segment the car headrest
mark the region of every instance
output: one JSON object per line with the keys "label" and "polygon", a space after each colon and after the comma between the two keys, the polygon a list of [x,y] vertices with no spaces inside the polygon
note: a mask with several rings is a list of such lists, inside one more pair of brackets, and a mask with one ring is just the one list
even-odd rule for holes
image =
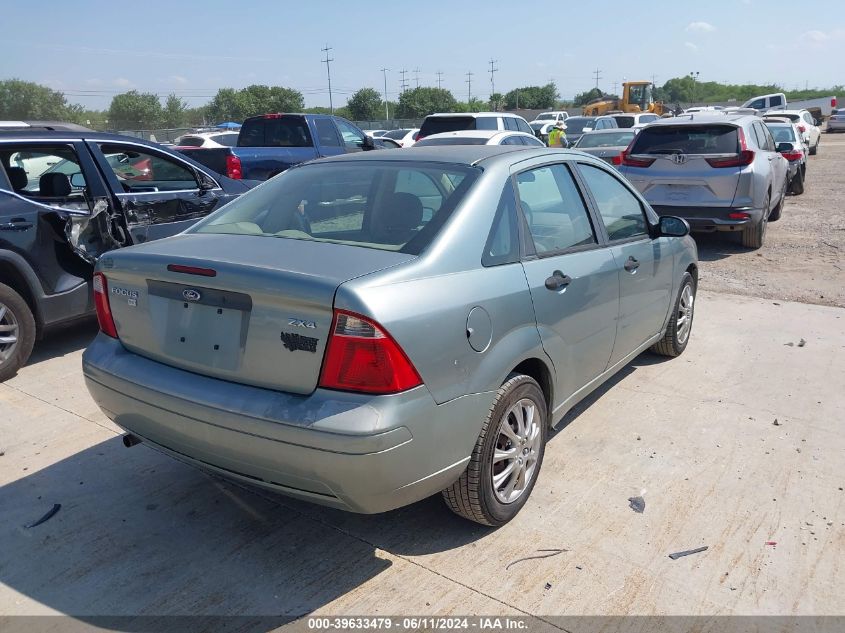
{"label": "car headrest", "polygon": [[39,183],[40,195],[47,197],[65,197],[70,195],[72,190],[70,182],[67,176],[61,173],[48,173],[41,176]]}
{"label": "car headrest", "polygon": [[28,182],[27,175],[23,167],[11,167],[6,170],[12,187],[14,191],[19,191],[25,188]]}
{"label": "car headrest", "polygon": [[381,211],[378,215],[376,231],[382,238],[394,243],[406,242],[413,235],[413,231],[421,224],[423,216],[423,206],[418,197],[409,193],[402,192],[388,195],[382,200]]}

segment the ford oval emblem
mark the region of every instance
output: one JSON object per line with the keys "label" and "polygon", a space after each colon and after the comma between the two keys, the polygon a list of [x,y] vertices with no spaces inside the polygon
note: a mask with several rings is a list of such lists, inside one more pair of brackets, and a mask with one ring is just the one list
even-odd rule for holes
{"label": "ford oval emblem", "polygon": [[182,293],[183,298],[187,301],[195,302],[201,300],[201,294],[197,290],[191,289],[185,289]]}

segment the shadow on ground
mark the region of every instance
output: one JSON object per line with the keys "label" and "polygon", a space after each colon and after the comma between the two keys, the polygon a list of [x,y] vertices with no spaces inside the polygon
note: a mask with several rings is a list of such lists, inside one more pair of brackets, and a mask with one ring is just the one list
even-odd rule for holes
{"label": "shadow on ground", "polygon": [[99,328],[95,317],[66,326],[48,332],[43,339],[36,341],[32,354],[26,366],[33,365],[86,348],[96,335]]}
{"label": "shadow on ground", "polygon": [[726,232],[714,232],[712,233],[696,233],[692,234],[698,248],[699,261],[717,261],[738,254],[747,254],[751,250],[742,246],[739,241],[739,235]]}

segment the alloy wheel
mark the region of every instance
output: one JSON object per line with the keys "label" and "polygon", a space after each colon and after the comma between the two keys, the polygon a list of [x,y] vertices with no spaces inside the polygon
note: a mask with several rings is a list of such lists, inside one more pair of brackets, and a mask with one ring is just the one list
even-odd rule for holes
{"label": "alloy wheel", "polygon": [[528,489],[536,473],[537,461],[540,454],[542,435],[540,425],[542,421],[534,401],[524,398],[513,405],[502,418],[499,425],[492,461],[492,486],[497,499],[504,504],[514,503]]}
{"label": "alloy wheel", "polygon": [[687,284],[682,291],[678,305],[677,324],[676,330],[678,343],[681,345],[685,344],[690,334],[693,316],[694,304],[695,298],[691,284]]}
{"label": "alloy wheel", "polygon": [[18,342],[18,332],[19,328],[17,320],[13,312],[4,304],[0,302],[0,364],[3,364],[11,358],[15,352]]}

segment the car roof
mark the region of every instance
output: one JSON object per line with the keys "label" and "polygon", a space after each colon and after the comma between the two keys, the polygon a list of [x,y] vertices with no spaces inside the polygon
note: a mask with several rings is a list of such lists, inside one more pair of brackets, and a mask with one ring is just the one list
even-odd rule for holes
{"label": "car roof", "polygon": [[[632,127],[628,128],[607,128],[599,130],[592,130],[584,132],[584,135],[595,135],[615,133],[617,134],[621,132],[629,132],[636,133],[635,128]],[[642,126],[636,129],[641,129],[646,126]]]}
{"label": "car roof", "polygon": [[787,114],[798,115],[802,114],[809,111],[805,109],[787,109],[785,110],[780,110],[770,111],[767,115],[775,116],[780,115],[785,115]]}
{"label": "car roof", "polygon": [[94,132],[91,129],[78,124],[58,121],[36,121],[32,120],[24,121],[0,121],[0,131],[11,131],[15,130],[22,131],[28,130],[63,131]]}
{"label": "car roof", "polygon": [[452,137],[465,138],[482,138],[489,139],[501,135],[518,135],[532,137],[534,135],[523,132],[514,130],[462,130],[439,133],[430,135],[424,138],[427,140],[434,138],[448,138]]}
{"label": "car roof", "polygon": [[669,118],[661,118],[651,123],[647,127],[649,128],[657,126],[677,125],[696,125],[704,123],[723,124],[727,123],[730,124],[740,125],[754,119],[760,120],[756,115],[740,114],[713,114],[711,110],[710,112],[683,114]]}
{"label": "car roof", "polygon": [[96,132],[88,132],[80,130],[69,130],[55,131],[39,129],[32,129],[14,130],[0,129],[0,141],[69,141],[88,140],[101,141],[130,142],[155,148],[160,147],[158,143],[134,137],[116,134]]}
{"label": "car roof", "polygon": [[508,112],[477,112],[473,113],[459,112],[454,112],[452,113],[434,113],[427,116],[426,118],[455,117],[469,117],[473,118],[484,117],[497,117],[501,116],[508,117],[519,117],[519,115]]}
{"label": "car roof", "polygon": [[517,152],[526,152],[525,158],[530,158],[534,154],[541,155],[551,152],[558,154],[563,150],[550,150],[546,148],[538,147],[506,145],[436,145],[421,147],[414,146],[398,151],[374,151],[345,154],[321,159],[307,164],[312,165],[339,162],[364,162],[377,161],[426,163],[438,163],[471,166],[497,160],[500,156]]}

